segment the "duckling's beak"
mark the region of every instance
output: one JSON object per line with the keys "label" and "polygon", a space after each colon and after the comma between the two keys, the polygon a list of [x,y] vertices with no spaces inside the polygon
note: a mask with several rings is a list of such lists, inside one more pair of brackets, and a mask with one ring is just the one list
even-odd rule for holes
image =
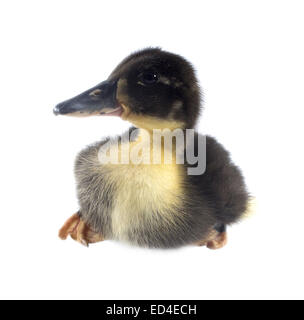
{"label": "duckling's beak", "polygon": [[117,101],[116,96],[117,85],[117,81],[104,81],[98,85],[80,94],[75,97],[60,103],[53,110],[55,115],[87,116],[94,115],[116,115],[120,116],[122,112],[122,108]]}

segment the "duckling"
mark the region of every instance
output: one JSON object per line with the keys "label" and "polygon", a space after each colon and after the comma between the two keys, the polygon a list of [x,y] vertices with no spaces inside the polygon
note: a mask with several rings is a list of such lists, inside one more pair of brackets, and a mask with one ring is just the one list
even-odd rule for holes
{"label": "duckling", "polygon": [[[69,235],[75,240],[85,245],[109,239],[127,242],[141,247],[158,248],[175,248],[188,245],[206,246],[211,249],[223,248],[227,241],[226,226],[236,222],[245,214],[248,205],[249,195],[240,169],[232,163],[228,152],[211,135],[205,138],[196,132],[193,136],[196,155],[201,144],[205,144],[205,170],[199,174],[189,174],[189,170],[195,166],[186,158],[183,164],[176,161],[165,163],[164,158],[158,163],[103,163],[100,159],[100,154],[104,155],[113,149],[120,154],[127,143],[124,137],[133,135],[129,142],[128,155],[144,141],[151,140],[147,145],[152,145],[154,130],[179,130],[183,133],[195,128],[201,109],[201,97],[200,90],[193,66],[180,55],[167,52],[159,48],[148,48],[131,54],[120,63],[105,81],[77,96],[58,104],[54,109],[55,115],[88,116],[98,115],[105,116],[117,116],[134,125],[127,132],[118,137],[105,139],[87,147],[77,155],[75,166],[78,199],[80,208],[78,212],[68,219],[59,232],[59,238],[66,239]],[[140,153],[143,158],[165,151],[163,142],[149,149],[142,148]],[[174,160],[178,148],[176,139],[172,153]],[[185,144],[182,148],[183,156],[187,153],[189,145]],[[110,149],[101,151],[106,144]]]}

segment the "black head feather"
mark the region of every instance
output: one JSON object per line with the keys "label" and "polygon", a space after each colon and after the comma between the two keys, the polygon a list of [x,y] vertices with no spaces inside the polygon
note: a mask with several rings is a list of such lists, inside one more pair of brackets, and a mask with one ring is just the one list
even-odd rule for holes
{"label": "black head feather", "polygon": [[108,79],[118,81],[117,99],[121,103],[129,108],[131,113],[143,116],[151,116],[161,120],[180,122],[184,128],[192,128],[195,124],[200,112],[200,91],[193,66],[181,56],[164,51],[158,48],[148,48],[134,53],[123,60],[115,69]]}

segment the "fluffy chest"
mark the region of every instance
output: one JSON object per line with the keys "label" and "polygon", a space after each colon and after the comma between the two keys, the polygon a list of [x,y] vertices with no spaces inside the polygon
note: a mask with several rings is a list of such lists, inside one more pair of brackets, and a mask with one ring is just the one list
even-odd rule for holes
{"label": "fluffy chest", "polygon": [[141,165],[105,165],[102,170],[106,173],[105,180],[114,185],[114,189],[111,218],[112,222],[112,233],[114,238],[124,240],[128,240],[130,233],[135,232],[144,228],[148,225],[169,225],[174,223],[176,212],[175,208],[177,208],[181,205],[182,197],[181,168],[177,165],[173,164],[167,165],[155,165],[151,164],[147,165],[139,164]]}

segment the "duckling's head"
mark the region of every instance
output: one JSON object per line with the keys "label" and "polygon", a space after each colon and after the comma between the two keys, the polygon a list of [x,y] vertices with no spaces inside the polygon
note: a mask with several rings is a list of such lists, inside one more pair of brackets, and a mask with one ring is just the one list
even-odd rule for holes
{"label": "duckling's head", "polygon": [[131,122],[137,127],[146,129],[167,128],[171,129],[180,128],[192,128],[195,124],[200,112],[200,91],[193,67],[181,56],[167,52],[157,48],[148,48],[134,53],[127,57],[116,67],[107,80],[77,96],[69,100],[63,102],[57,105],[54,110],[54,114],[76,115],[80,116],[95,115],[116,115]]}

